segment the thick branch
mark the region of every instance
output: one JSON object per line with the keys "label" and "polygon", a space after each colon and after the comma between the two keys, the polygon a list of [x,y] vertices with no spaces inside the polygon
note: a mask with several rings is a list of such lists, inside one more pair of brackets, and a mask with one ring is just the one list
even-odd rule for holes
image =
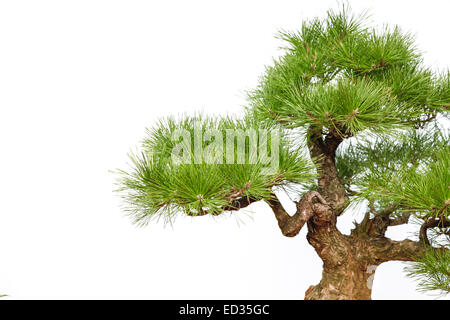
{"label": "thick branch", "polygon": [[371,255],[374,260],[379,263],[396,260],[397,261],[416,261],[422,257],[428,250],[447,251],[447,248],[434,248],[426,245],[422,242],[418,241],[413,241],[408,239],[401,241],[396,241],[382,237],[384,238],[372,239],[370,242],[369,250],[371,250]]}
{"label": "thick branch", "polygon": [[393,226],[395,222],[396,223],[401,224],[400,222],[406,220],[406,224],[410,216],[400,218],[400,217],[396,220],[390,218],[390,215],[396,210],[398,206],[394,204],[389,204],[385,209],[380,212],[375,211],[373,204],[370,207],[370,211],[376,215],[371,219],[369,221],[368,235],[374,237],[384,237],[386,231],[389,226]]}
{"label": "thick branch", "polygon": [[[304,195],[300,201],[296,203],[297,211],[292,217],[285,211],[277,197],[273,194],[273,199],[267,201],[269,205],[272,209],[278,222],[278,224],[282,232],[282,234],[288,237],[292,237],[298,234],[305,223],[316,214],[320,219],[325,219],[324,214],[328,209],[326,202],[317,191],[310,191]],[[319,202],[314,202],[315,199]]]}
{"label": "thick branch", "polygon": [[[407,212],[403,213],[400,217],[390,218],[390,216],[398,207],[397,205],[393,204],[388,205],[384,210],[378,211],[375,209],[373,201],[369,201],[369,209],[361,223],[355,225],[355,229],[351,231],[354,234],[364,235],[372,237],[384,237],[386,231],[389,226],[394,226],[408,223],[411,213]],[[370,218],[370,214],[373,214],[373,218]]]}

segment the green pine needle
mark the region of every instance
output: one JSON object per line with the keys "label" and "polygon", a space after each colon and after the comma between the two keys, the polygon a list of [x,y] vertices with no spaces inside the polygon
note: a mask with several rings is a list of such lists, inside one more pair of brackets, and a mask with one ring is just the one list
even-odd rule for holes
{"label": "green pine needle", "polygon": [[[283,43],[284,53],[267,67],[256,88],[249,92],[245,118],[239,120],[228,117],[209,117],[201,115],[165,118],[148,130],[139,152],[130,154],[130,167],[126,170],[118,170],[118,191],[124,199],[125,209],[136,224],[143,225],[155,218],[170,221],[179,214],[197,216],[206,214],[215,215],[239,209],[240,203],[271,199],[273,187],[316,189],[317,170],[314,160],[307,153],[308,132],[313,132],[323,139],[332,137],[343,140],[336,153],[336,166],[339,177],[353,200],[369,200],[375,210],[386,208],[393,205],[393,215],[409,212],[419,221],[435,218],[449,219],[450,207],[450,133],[437,124],[448,119],[450,104],[450,74],[448,70],[438,73],[423,64],[423,58],[415,43],[414,37],[396,26],[379,28],[369,26],[366,13],[355,15],[345,5],[340,11],[329,10],[323,19],[317,18],[303,23],[298,31],[281,31],[277,36]],[[199,131],[213,129],[217,132],[269,129],[280,129],[280,143],[276,150],[271,147],[272,137],[268,140],[270,154],[280,151],[277,169],[267,174],[267,165],[258,158],[252,147],[260,141],[248,137],[241,153],[244,160],[238,163],[239,157],[232,154],[233,164],[225,164],[230,152],[217,149],[216,142],[224,137],[210,137],[197,143],[192,139],[185,143],[182,158],[189,163],[175,164],[171,152],[180,144],[173,136],[182,129],[192,137]],[[408,268],[409,275],[419,280],[419,287],[424,290],[449,291],[450,254],[430,252]],[[435,228],[429,231],[436,239],[448,246],[449,229]],[[199,146],[201,151],[208,149],[214,161],[209,161],[196,151]],[[239,149],[233,143],[233,152]]]}
{"label": "green pine needle", "polygon": [[417,262],[411,263],[407,268],[406,266],[407,275],[418,282],[418,290],[424,292],[433,291],[437,291],[441,294],[445,294],[450,293],[450,253],[442,251],[429,250],[426,255]]}

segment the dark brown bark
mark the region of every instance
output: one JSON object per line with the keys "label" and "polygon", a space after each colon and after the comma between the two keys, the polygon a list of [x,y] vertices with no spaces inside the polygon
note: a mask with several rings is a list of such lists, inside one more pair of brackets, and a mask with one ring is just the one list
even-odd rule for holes
{"label": "dark brown bark", "polygon": [[[430,242],[428,238],[427,231],[430,228],[438,227],[442,228],[446,228],[450,227],[450,220],[449,220],[444,217],[439,217],[441,218],[431,218],[424,222],[421,226],[419,236],[420,234],[420,240],[425,244],[430,246]],[[448,207],[449,203],[446,203],[446,207]]]}
{"label": "dark brown bark", "polygon": [[318,192],[314,191],[310,191],[304,195],[300,201],[296,203],[297,211],[292,217],[286,212],[274,194],[273,199],[268,202],[274,213],[281,231],[285,236],[290,237],[296,236],[303,226],[309,219],[315,215],[316,217],[325,214],[327,209],[326,202]]}
{"label": "dark brown bark", "polygon": [[322,278],[319,284],[310,287],[305,294],[305,299],[310,300],[324,299],[329,300],[370,299],[371,293],[371,282],[376,267],[371,265],[367,256],[368,252],[364,250],[365,244],[354,238],[341,234],[337,229],[334,221],[330,221],[327,226],[319,226],[312,221],[308,223],[308,229],[307,240],[313,247],[323,262],[323,267]]}
{"label": "dark brown bark", "polygon": [[345,209],[348,204],[349,200],[346,190],[339,178],[335,163],[335,157],[336,151],[342,140],[341,138],[330,134],[324,137],[316,132],[310,131],[309,145],[311,156],[316,159],[319,174],[318,185],[318,192],[322,194],[328,205],[328,212],[327,219],[317,219],[313,218],[308,221],[308,229],[307,240],[313,247],[323,262],[322,278],[319,284],[310,287],[305,294],[305,299],[370,299],[371,287],[367,285],[369,279],[372,275],[367,272],[369,266],[355,245],[348,236],[341,234],[336,227],[336,219]]}
{"label": "dark brown bark", "polygon": [[366,300],[371,299],[372,284],[377,266],[384,262],[393,260],[406,261],[414,261],[431,248],[423,242],[415,242],[410,240],[394,241],[385,237],[386,230],[389,226],[407,223],[410,214],[406,213],[402,216],[393,219],[389,216],[396,210],[395,205],[391,205],[380,212],[376,212],[372,205],[361,223],[357,225],[350,235],[343,235],[336,227],[337,218],[349,204],[349,198],[344,186],[339,179],[335,163],[335,153],[342,139],[331,134],[324,137],[317,131],[310,131],[309,144],[311,155],[316,161],[319,174],[317,191],[311,191],[305,194],[297,204],[297,211],[292,217],[285,211],[276,197],[268,202],[274,213],[283,234],[290,237],[297,235],[306,223],[308,228],[307,240],[313,247],[323,262],[322,279],[318,284],[309,288],[305,294],[305,299],[327,299]]}
{"label": "dark brown bark", "polygon": [[348,197],[344,186],[338,177],[338,173],[335,164],[335,159],[336,151],[342,140],[341,138],[331,135],[327,135],[324,139],[320,133],[310,130],[309,147],[311,156],[315,159],[319,173],[318,186],[319,186],[318,191],[324,198],[332,209],[334,215],[340,215],[348,204]]}
{"label": "dark brown bark", "polygon": [[[448,250],[443,248],[430,248],[422,243],[410,240],[396,241],[383,237],[375,237],[363,238],[355,235],[347,236],[332,228],[332,232],[324,233],[308,232],[308,241],[312,244],[316,251],[323,261],[323,269],[322,278],[318,285],[309,287],[305,295],[305,299],[371,300],[372,285],[377,267],[382,263],[390,261],[415,261],[423,255],[428,250]],[[313,223],[307,226],[313,227]]]}

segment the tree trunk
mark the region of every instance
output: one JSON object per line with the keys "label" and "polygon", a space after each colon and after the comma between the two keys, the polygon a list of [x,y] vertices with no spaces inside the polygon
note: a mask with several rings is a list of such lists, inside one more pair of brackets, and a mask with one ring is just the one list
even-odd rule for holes
{"label": "tree trunk", "polygon": [[347,236],[340,233],[336,227],[336,219],[348,205],[349,199],[346,191],[338,176],[335,164],[335,152],[342,140],[333,136],[328,136],[323,139],[320,135],[311,132],[311,137],[309,143],[311,155],[316,158],[320,174],[318,181],[318,191],[324,198],[329,207],[326,214],[318,218],[315,214],[308,222],[308,231],[307,240],[312,245],[323,262],[322,278],[319,284],[310,287],[305,294],[305,299],[309,300],[314,299],[334,299],[367,300],[371,299],[371,293],[372,283],[376,266],[371,263],[367,242],[360,238],[358,234]]}
{"label": "tree trunk", "polygon": [[376,268],[368,268],[364,271],[358,263],[349,263],[336,268],[330,268],[324,267],[321,280],[319,284],[310,287],[305,294],[305,300],[371,300],[372,285],[375,269]]}
{"label": "tree trunk", "polygon": [[357,238],[341,234],[333,224],[326,226],[317,226],[312,222],[308,222],[308,233],[307,237],[308,241],[314,248],[323,262],[323,267],[322,278],[318,285],[312,286],[305,292],[305,300],[370,300],[374,275],[377,265],[372,260],[369,254],[372,250],[367,250],[367,243]]}
{"label": "tree trunk", "polygon": [[276,196],[268,202],[274,213],[283,235],[290,237],[297,235],[305,223],[308,227],[307,240],[313,247],[323,262],[322,278],[319,284],[310,287],[305,294],[305,299],[348,300],[370,300],[373,280],[377,266],[384,262],[395,260],[400,261],[416,261],[418,257],[424,254],[431,247],[424,245],[424,241],[415,242],[410,240],[396,241],[386,238],[385,233],[388,226],[408,223],[409,214],[405,212],[403,216],[392,219],[390,216],[396,206],[390,205],[378,213],[372,205],[360,224],[356,224],[350,235],[344,235],[336,227],[337,218],[349,204],[349,195],[339,178],[335,162],[335,151],[343,139],[329,135],[323,138],[319,131],[310,129],[310,137],[308,143],[311,155],[315,160],[320,174],[318,180],[318,190],[306,192],[297,204],[297,211],[292,217],[284,209]]}

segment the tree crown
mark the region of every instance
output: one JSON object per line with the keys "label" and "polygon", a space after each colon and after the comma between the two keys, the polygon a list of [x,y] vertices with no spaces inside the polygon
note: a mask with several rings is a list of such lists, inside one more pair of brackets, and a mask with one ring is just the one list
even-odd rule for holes
{"label": "tree crown", "polygon": [[[449,133],[442,125],[446,121],[450,104],[450,72],[436,73],[426,66],[411,34],[403,32],[399,27],[372,28],[368,26],[366,15],[354,15],[345,7],[339,12],[330,10],[325,18],[304,22],[298,32],[283,31],[277,36],[285,43],[284,54],[267,67],[256,88],[249,93],[249,102],[244,119],[218,118],[197,115],[163,120],[147,131],[140,153],[130,155],[131,167],[130,171],[120,171],[119,188],[127,204],[126,208],[136,223],[144,224],[154,217],[173,218],[178,212],[193,216],[209,214],[214,215],[243,208],[256,201],[265,200],[274,208],[274,187],[289,187],[306,192],[320,188],[316,181],[324,169],[324,156],[332,159],[339,180],[332,180],[345,192],[346,202],[366,200],[369,204],[368,217],[375,217],[381,213],[393,216],[412,215],[422,223],[421,241],[449,246],[450,174]],[[449,291],[450,254],[446,251],[440,254],[430,253],[411,269],[411,274],[419,275],[430,273],[421,286]],[[277,156],[275,168],[268,172],[264,153]],[[173,151],[179,148],[181,163],[174,161]],[[236,135],[229,140],[225,133],[229,131]],[[265,130],[272,130],[270,134],[260,134]],[[428,236],[427,229],[434,231]]]}

